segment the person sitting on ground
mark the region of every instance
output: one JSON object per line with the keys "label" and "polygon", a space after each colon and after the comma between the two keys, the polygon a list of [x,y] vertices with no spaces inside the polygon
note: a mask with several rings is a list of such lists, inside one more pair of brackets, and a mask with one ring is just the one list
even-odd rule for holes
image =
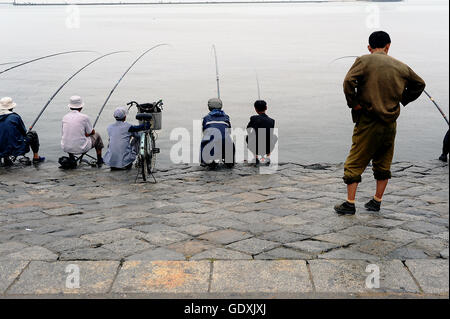
{"label": "person sitting on ground", "polygon": [[119,107],[114,112],[115,123],[109,125],[107,129],[109,137],[109,142],[107,150],[104,157],[104,162],[111,167],[111,170],[130,169],[136,158],[137,152],[137,148],[139,144],[139,135],[137,132],[144,130],[149,129],[151,123],[145,123],[141,125],[134,126],[127,122],[126,123],[127,110],[123,108]]}
{"label": "person sitting on ground", "polygon": [[246,138],[249,150],[254,154],[257,165],[260,161],[265,161],[267,165],[270,162],[270,155],[273,150],[277,140],[277,137],[272,133],[275,126],[275,121],[266,114],[267,108],[267,103],[263,100],[257,100],[254,104],[255,111],[258,115],[251,116],[247,128],[248,135]]}
{"label": "person sitting on ground", "polygon": [[215,165],[215,161],[219,160],[223,160],[226,166],[230,168],[234,166],[235,157],[235,149],[233,141],[230,135],[231,123],[229,117],[222,109],[223,104],[221,100],[217,98],[213,98],[208,101],[208,107],[210,111],[203,119],[202,125],[203,133],[203,138],[201,144],[201,152],[200,157],[202,166],[211,165]]}
{"label": "person sitting on ground", "polygon": [[80,96],[72,96],[68,106],[71,111],[62,118],[62,133],[61,146],[63,151],[69,154],[70,160],[75,160],[74,155],[86,153],[93,148],[95,148],[97,155],[97,163],[98,167],[101,167],[103,163],[102,154],[103,144],[101,136],[94,130],[89,117],[81,112],[84,104]]}
{"label": "person sitting on ground", "polygon": [[17,106],[10,97],[5,97],[0,100],[0,159],[3,158],[4,164],[6,166],[11,166],[12,162],[10,156],[14,157],[23,156],[30,151],[30,146],[33,153],[33,163],[38,163],[43,162],[45,158],[39,156],[39,139],[37,133],[34,131],[27,131],[21,117],[12,110]]}
{"label": "person sitting on ground", "polygon": [[449,153],[449,130],[448,130],[444,138],[443,143],[443,148],[441,156],[440,155],[439,160],[444,161],[442,162],[447,162],[447,156]]}

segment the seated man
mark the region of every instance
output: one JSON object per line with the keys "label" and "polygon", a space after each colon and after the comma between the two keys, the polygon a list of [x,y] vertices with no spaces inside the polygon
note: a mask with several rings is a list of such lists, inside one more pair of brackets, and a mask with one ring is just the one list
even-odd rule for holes
{"label": "seated man", "polygon": [[139,136],[138,132],[149,128],[151,124],[147,123],[138,126],[134,126],[127,122],[126,121],[126,117],[127,113],[126,109],[118,107],[114,112],[114,116],[116,122],[108,126],[109,143],[107,151],[104,158],[104,162],[111,167],[111,170],[122,169],[130,169],[137,155],[137,148],[139,140]]}
{"label": "seated man", "polygon": [[211,165],[215,165],[215,161],[219,160],[223,160],[227,167],[233,167],[234,165],[235,148],[229,131],[231,127],[229,116],[222,110],[222,101],[216,97],[208,101],[208,107],[210,111],[203,119],[202,125],[203,133],[203,138],[201,144],[201,166]]}
{"label": "seated man", "polygon": [[254,104],[255,111],[258,115],[251,116],[250,120],[247,126],[248,135],[246,139],[249,149],[254,155],[256,159],[256,163],[259,163],[259,158],[260,156],[262,161],[267,156],[267,163],[270,163],[270,153],[272,152],[277,141],[277,137],[272,133],[275,126],[275,121],[266,114],[267,108],[267,103],[263,100],[257,100]]}
{"label": "seated man", "polygon": [[88,116],[80,112],[84,105],[80,96],[72,96],[70,99],[69,107],[71,111],[63,117],[62,124],[62,135],[61,146],[64,152],[69,153],[70,158],[74,161],[74,154],[82,154],[87,153],[90,149],[95,148],[97,155],[97,163],[98,167],[101,167],[103,163],[102,154],[102,150],[104,146],[101,138],[99,134],[95,132]]}
{"label": "seated man", "polygon": [[24,124],[20,116],[12,111],[16,105],[10,97],[5,97],[0,100],[0,159],[3,158],[4,164],[6,166],[12,165],[12,161],[10,160],[10,156],[16,157],[18,156],[22,156],[29,152],[31,147],[33,154],[33,163],[38,163],[44,161],[46,158],[38,156],[39,148],[39,139],[37,133],[34,131],[27,132]]}

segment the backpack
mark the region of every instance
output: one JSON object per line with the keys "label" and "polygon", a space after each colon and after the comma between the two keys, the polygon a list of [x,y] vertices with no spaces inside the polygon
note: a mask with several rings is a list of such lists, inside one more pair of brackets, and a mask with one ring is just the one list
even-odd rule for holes
{"label": "backpack", "polygon": [[58,168],[67,169],[74,169],[77,167],[77,163],[75,160],[71,159],[70,158],[66,156],[63,156],[58,159],[58,162],[61,166]]}

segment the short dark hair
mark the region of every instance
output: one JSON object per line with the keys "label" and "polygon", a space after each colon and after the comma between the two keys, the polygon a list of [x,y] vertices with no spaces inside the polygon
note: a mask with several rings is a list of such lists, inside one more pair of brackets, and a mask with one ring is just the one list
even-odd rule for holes
{"label": "short dark hair", "polygon": [[391,40],[389,34],[383,31],[376,31],[371,34],[369,38],[369,44],[372,49],[380,48],[384,48],[386,45],[391,43]]}
{"label": "short dark hair", "polygon": [[267,103],[263,100],[256,100],[254,104],[255,110],[259,112],[263,112],[267,110]]}

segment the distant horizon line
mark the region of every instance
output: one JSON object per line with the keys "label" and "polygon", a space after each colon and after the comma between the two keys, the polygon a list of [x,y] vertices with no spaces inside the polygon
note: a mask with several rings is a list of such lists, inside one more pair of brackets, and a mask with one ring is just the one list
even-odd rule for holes
{"label": "distant horizon line", "polygon": [[245,0],[241,1],[237,0],[228,1],[220,0],[216,1],[212,0],[201,1],[195,0],[184,1],[180,0],[165,1],[151,0],[140,2],[89,2],[67,1],[63,1],[56,3],[50,3],[40,2],[36,3],[30,2],[16,2],[15,0],[12,2],[0,2],[0,4],[11,4],[17,6],[46,6],[81,5],[85,6],[104,5],[153,5],[176,4],[233,4],[278,3],[318,3],[341,2],[402,2],[405,0],[265,0],[257,0],[253,1],[249,0]]}

